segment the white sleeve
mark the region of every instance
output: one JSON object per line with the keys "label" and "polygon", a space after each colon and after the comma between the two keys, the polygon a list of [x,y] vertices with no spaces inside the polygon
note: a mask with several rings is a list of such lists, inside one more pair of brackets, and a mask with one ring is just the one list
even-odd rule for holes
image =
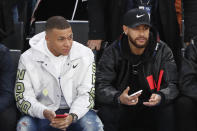
{"label": "white sleeve", "polygon": [[76,99],[74,101],[71,106],[70,113],[74,113],[77,114],[78,118],[79,119],[85,115],[90,109],[94,107],[95,88],[94,86],[95,84],[95,74],[96,68],[94,60],[94,56],[92,52],[91,53],[89,59],[89,64],[87,65],[88,67],[86,68],[84,78],[82,82],[78,88],[77,89],[78,95]]}
{"label": "white sleeve", "polygon": [[17,107],[22,113],[30,115],[30,116],[42,119],[45,119],[43,115],[43,111],[48,108],[46,106],[37,101],[32,83],[30,76],[30,72],[26,68],[24,60],[22,56],[21,56],[18,67],[16,80],[15,91],[15,98],[17,106]]}

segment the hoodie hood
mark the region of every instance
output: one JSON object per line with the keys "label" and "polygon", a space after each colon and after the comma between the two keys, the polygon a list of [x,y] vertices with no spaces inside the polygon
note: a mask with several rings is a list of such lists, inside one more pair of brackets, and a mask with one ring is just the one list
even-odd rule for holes
{"label": "hoodie hood", "polygon": [[[42,32],[38,34],[31,38],[29,42],[31,49],[38,52],[45,55],[44,56],[44,57],[47,56],[48,56],[48,54],[45,49],[45,47],[46,49],[45,44],[47,44],[45,39],[46,33],[44,32],[46,31]],[[71,60],[78,59],[82,57],[87,57],[85,52],[92,52],[91,49],[90,49],[79,43],[75,41],[73,41],[71,49],[68,55],[69,59]],[[38,56],[41,57],[41,55]],[[35,58],[38,59],[38,58],[39,57]],[[85,49],[82,49],[83,48]]]}
{"label": "hoodie hood", "polygon": [[44,43],[46,43],[45,37],[46,35],[45,31],[43,32],[42,32],[32,37],[29,42],[31,48],[45,54],[46,56],[47,54],[44,47]]}

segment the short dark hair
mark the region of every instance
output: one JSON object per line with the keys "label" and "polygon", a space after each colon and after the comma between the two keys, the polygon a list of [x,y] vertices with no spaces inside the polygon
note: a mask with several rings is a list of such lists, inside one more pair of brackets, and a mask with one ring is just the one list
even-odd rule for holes
{"label": "short dark hair", "polygon": [[54,29],[54,28],[59,29],[66,29],[71,27],[67,20],[63,17],[61,16],[53,16],[49,18],[46,22],[45,30],[48,31]]}

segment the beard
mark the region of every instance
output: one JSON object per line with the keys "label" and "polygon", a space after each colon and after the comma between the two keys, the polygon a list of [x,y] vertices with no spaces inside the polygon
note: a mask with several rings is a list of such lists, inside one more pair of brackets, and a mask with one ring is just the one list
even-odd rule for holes
{"label": "beard", "polygon": [[[145,48],[148,44],[149,42],[147,38],[143,37],[139,37],[135,39],[134,39],[128,35],[128,38],[131,44],[132,44],[137,48]],[[142,38],[146,40],[144,44],[142,45],[137,44],[137,43],[136,39],[140,39],[138,38]]]}

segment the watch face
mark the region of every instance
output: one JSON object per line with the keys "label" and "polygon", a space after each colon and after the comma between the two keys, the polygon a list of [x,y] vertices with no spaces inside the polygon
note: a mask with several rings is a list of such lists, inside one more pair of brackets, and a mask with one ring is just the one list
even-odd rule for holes
{"label": "watch face", "polygon": [[76,122],[78,118],[79,117],[75,114],[73,113],[69,114],[73,117],[73,122]]}
{"label": "watch face", "polygon": [[74,122],[78,121],[77,120],[77,116],[74,116],[73,121]]}

